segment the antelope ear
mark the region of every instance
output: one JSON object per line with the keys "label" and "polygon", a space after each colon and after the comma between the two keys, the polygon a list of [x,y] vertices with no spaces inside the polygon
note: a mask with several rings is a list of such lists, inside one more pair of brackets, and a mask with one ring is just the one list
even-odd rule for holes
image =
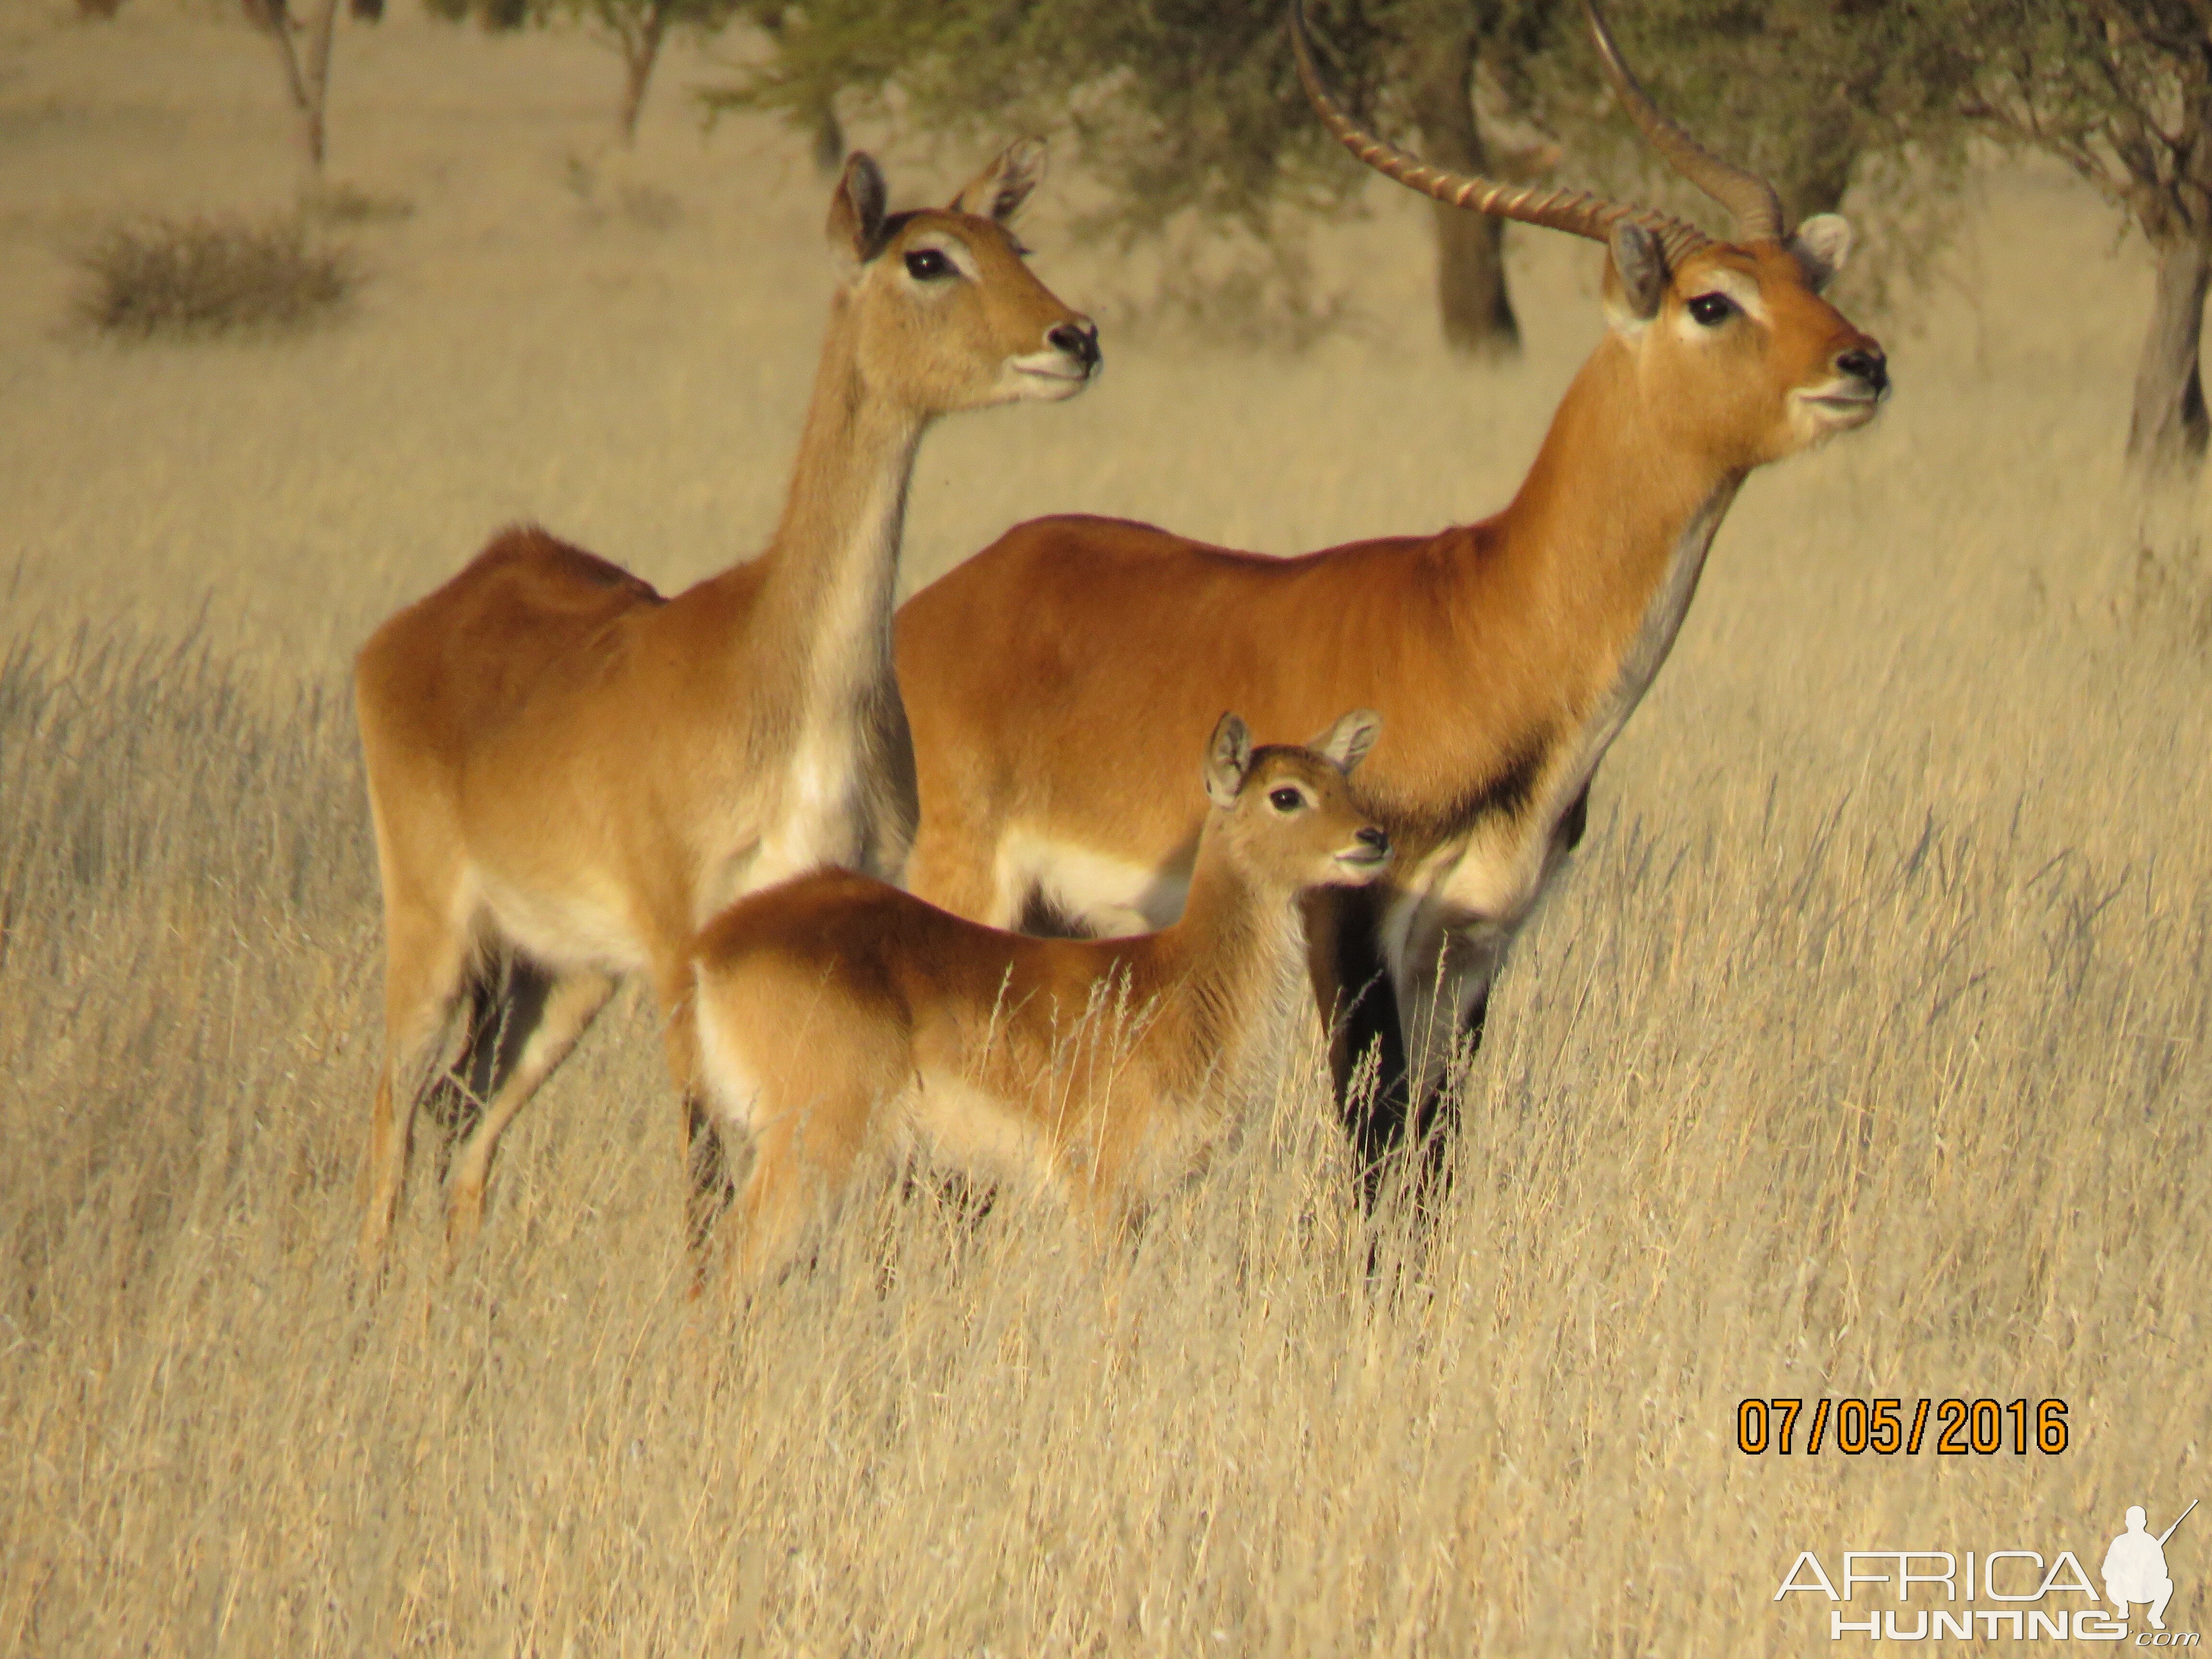
{"label": "antelope ear", "polygon": [[1045,174],[1047,149],[1043,140],[1031,137],[1015,141],[957,194],[951,204],[953,210],[1003,223],[1010,220]]}
{"label": "antelope ear", "polygon": [[827,237],[841,272],[849,277],[881,251],[888,192],[881,170],[868,155],[856,150],[848,160],[831,203],[827,225]]}
{"label": "antelope ear", "polygon": [[1837,214],[1820,214],[1805,220],[1790,236],[1787,245],[1804,270],[1808,281],[1816,293],[1825,289],[1847,262],[1855,235],[1848,221]]}
{"label": "antelope ear", "polygon": [[[1629,321],[1647,323],[1656,314],[1669,280],[1663,248],[1657,235],[1644,226],[1626,219],[1615,222],[1608,240],[1612,274],[1619,283],[1617,302]],[[1610,282],[1607,296],[1608,302],[1617,301]]]}
{"label": "antelope ear", "polygon": [[1234,804],[1251,763],[1252,747],[1249,732],[1244,721],[1235,713],[1225,713],[1220,717],[1209,740],[1204,769],[1206,792],[1214,805],[1225,808]]}
{"label": "antelope ear", "polygon": [[1379,738],[1382,726],[1381,716],[1370,709],[1358,708],[1346,714],[1307,745],[1335,764],[1340,771],[1349,774],[1361,762]]}

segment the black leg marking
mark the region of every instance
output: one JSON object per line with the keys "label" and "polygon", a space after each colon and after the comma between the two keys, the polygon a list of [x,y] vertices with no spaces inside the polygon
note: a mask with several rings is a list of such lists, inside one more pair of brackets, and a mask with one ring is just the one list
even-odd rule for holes
{"label": "black leg marking", "polygon": [[[1383,966],[1377,941],[1380,910],[1347,917],[1338,939],[1337,963],[1340,984],[1364,986],[1342,1019],[1343,1038],[1333,1051],[1342,1057],[1336,1078],[1339,1104],[1363,1167],[1364,1194],[1370,1208],[1377,1194],[1385,1158],[1404,1148],[1416,1148],[1419,1168],[1413,1173],[1423,1193],[1440,1198],[1449,1180],[1449,1142],[1455,1127],[1456,1098],[1449,1093],[1448,1075],[1414,1102],[1395,990]],[[1468,1053],[1479,1052],[1486,1028],[1491,983],[1486,980],[1457,1025],[1455,1036],[1464,1039]],[[1365,1054],[1376,1055],[1376,1079],[1370,1103],[1354,1109],[1347,1085]]]}
{"label": "black leg marking", "polygon": [[687,1232],[694,1259],[704,1273],[706,1248],[721,1217],[737,1197],[737,1171],[732,1168],[727,1147],[718,1123],[698,1099],[685,1101],[690,1191],[687,1209]]}
{"label": "black leg marking", "polygon": [[1097,936],[1079,918],[1069,915],[1049,898],[1040,887],[1032,887],[1020,908],[1015,931],[1034,937],[1083,939]]}
{"label": "black leg marking", "polygon": [[[1420,1102],[1413,1123],[1413,1143],[1419,1149],[1420,1169],[1418,1174],[1425,1192],[1433,1200],[1441,1200],[1449,1191],[1450,1160],[1449,1156],[1449,1142],[1456,1129],[1457,1098],[1449,1092],[1447,1077]],[[1458,1024],[1456,1036],[1464,1038],[1469,1054],[1479,1052],[1486,1031],[1491,986],[1486,981],[1475,996],[1464,1018]]]}
{"label": "black leg marking", "polygon": [[[1382,906],[1370,892],[1334,893],[1333,968],[1339,1000],[1330,1049],[1337,1103],[1360,1164],[1367,1195],[1371,1200],[1378,1162],[1403,1139],[1407,1116],[1409,1073],[1396,997],[1378,941]],[[1355,1096],[1355,1079],[1364,1085]]]}
{"label": "black leg marking", "polygon": [[1563,817],[1554,833],[1554,843],[1565,851],[1572,851],[1579,846],[1586,833],[1589,806],[1589,786],[1587,782]]}
{"label": "black leg marking", "polygon": [[476,1130],[487,1104],[513,1072],[524,1047],[540,1023],[554,980],[545,970],[522,958],[509,957],[480,972],[470,983],[466,1030],[461,1051],[447,1073],[434,1084],[423,1100],[423,1109],[441,1133],[441,1167],[453,1148]]}

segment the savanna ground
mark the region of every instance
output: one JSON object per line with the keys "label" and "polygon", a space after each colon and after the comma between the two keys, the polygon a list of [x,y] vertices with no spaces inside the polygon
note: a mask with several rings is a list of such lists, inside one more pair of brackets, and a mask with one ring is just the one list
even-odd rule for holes
{"label": "savanna ground", "polygon": [[[1598,779],[1590,837],[1514,961],[1464,1093],[1449,1204],[1427,1229],[1361,1218],[1323,1090],[1300,1060],[1227,1164],[1153,1219],[1113,1301],[1062,1219],[1006,1205],[976,1222],[927,1186],[878,1194],[814,1264],[746,1310],[686,1298],[674,1121],[649,1006],[622,1001],[506,1142],[482,1246],[443,1278],[428,1147],[383,1292],[352,1279],[353,1176],[379,1050],[376,890],[344,672],[363,634],[510,520],[531,516],[672,587],[758,546],[779,504],[829,286],[818,180],[797,137],[742,120],[699,134],[672,62],[634,157],[611,149],[615,62],[573,38],[489,40],[398,15],[339,39],[331,174],[389,210],[339,229],[368,278],[345,319],[300,337],[115,344],[70,323],[74,252],[120,216],[283,208],[297,187],[269,49],[232,21],[143,0],[103,28],[24,6],[0,31],[0,1651],[20,1653],[1759,1653],[1826,1645],[1826,1602],[1769,1598],[1801,1548],[2073,1549],[2094,1571],[2130,1503],[2163,1522],[2208,1486],[2209,669],[2179,608],[2187,562],[2145,604],[2117,451],[2149,273],[2094,200],[2050,173],[1991,171],[1934,287],[1885,319],[1899,392],[1876,428],[1753,480],[1724,532],[1678,651]],[[1595,249],[1517,232],[1511,258],[1531,349],[1507,371],[1446,362],[1431,322],[1424,209],[1377,185],[1370,218],[1323,237],[1318,259],[1362,325],[1295,357],[1182,329],[1109,325],[1104,381],[1074,405],[966,417],[927,441],[915,484],[908,571],[924,580],[1024,515],[1097,508],[1277,551],[1475,516],[1504,501],[1597,326]],[[1747,1395],[2063,1398],[2072,1437],[2063,1456],[1744,1457],[1732,1443]],[[1069,178],[1048,183],[1027,228],[1047,282],[1111,319],[1121,270],[1068,245]],[[2212,1524],[2195,1516],[2172,1543],[2177,1630],[2206,1618]],[[898,198],[948,195],[979,155],[888,147]]]}

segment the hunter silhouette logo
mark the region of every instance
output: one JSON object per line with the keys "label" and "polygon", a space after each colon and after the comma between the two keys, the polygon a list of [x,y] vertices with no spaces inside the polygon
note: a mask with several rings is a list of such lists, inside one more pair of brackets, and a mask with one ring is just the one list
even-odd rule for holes
{"label": "hunter silhouette logo", "polygon": [[2097,1559],[2093,1551],[2043,1547],[1850,1549],[1824,1564],[1817,1551],[1801,1550],[1773,1594],[1777,1602],[1803,1594],[1826,1603],[1830,1641],[1978,1638],[1984,1642],[2128,1641],[2134,1608],[2145,1608],[2146,1626],[2132,1635],[2133,1648],[2198,1647],[2202,1639],[2196,1632],[2168,1632],[2164,1617],[2176,1590],[2164,1547],[2196,1507],[2193,1498],[2161,1533],[2151,1533],[2143,1505],[2125,1510],[2125,1530],[2112,1538],[2094,1580],[2087,1564]]}
{"label": "hunter silhouette logo", "polygon": [[2123,1621],[2130,1618],[2133,1603],[2148,1605],[2148,1622],[2153,1631],[2164,1631],[2163,1613],[2175,1589],[2167,1571],[2163,1546],[2197,1504],[2195,1498],[2165,1532],[2153,1537],[2147,1529],[2147,1511],[2141,1506],[2130,1506],[2124,1514],[2127,1530],[2112,1540],[2100,1570],[2107,1596]]}

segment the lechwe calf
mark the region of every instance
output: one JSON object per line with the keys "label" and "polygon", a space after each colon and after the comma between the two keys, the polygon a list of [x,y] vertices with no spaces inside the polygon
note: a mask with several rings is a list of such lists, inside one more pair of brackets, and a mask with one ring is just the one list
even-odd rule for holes
{"label": "lechwe calf", "polygon": [[379,1263],[403,1188],[416,1093],[411,1075],[465,996],[469,1034],[449,1085],[483,1103],[451,1174],[447,1233],[456,1247],[475,1232],[495,1141],[629,971],[650,974],[665,1012],[671,1070],[693,1119],[689,951],[698,927],[735,897],[822,864],[899,872],[917,814],[911,740],[890,659],[890,616],[908,482],[921,434],[939,416],[995,404],[1065,398],[1081,390],[1100,363],[1095,330],[1030,274],[1006,222],[1042,173],[1041,144],[1009,149],[944,209],[889,214],[883,177],[866,155],[854,155],[832,199],[828,234],[841,272],[783,517],[767,550],[667,599],[623,569],[532,528],[503,533],[451,581],[385,623],[359,654],[355,684],[385,906],[386,1051],[363,1169],[362,1262]]}
{"label": "lechwe calf", "polygon": [[805,1224],[872,1158],[898,1158],[916,1147],[961,1170],[1054,1188],[1108,1231],[1200,1164],[1231,1124],[1237,1103],[1279,1053],[1278,1012],[1303,960],[1297,896],[1314,887],[1370,883],[1386,868],[1390,845],[1351,790],[1346,776],[1377,737],[1379,720],[1363,709],[1345,715],[1310,747],[1253,747],[1243,720],[1224,714],[1208,741],[1203,775],[1208,800],[1187,904],[1176,925],[1148,935],[1094,941],[1024,937],[963,920],[884,884],[840,869],[811,873],[740,901],[704,929],[696,949],[696,1018],[706,1094],[727,1126],[750,1134],[755,1163],[735,1217],[747,1276],[765,1277],[787,1261]]}

